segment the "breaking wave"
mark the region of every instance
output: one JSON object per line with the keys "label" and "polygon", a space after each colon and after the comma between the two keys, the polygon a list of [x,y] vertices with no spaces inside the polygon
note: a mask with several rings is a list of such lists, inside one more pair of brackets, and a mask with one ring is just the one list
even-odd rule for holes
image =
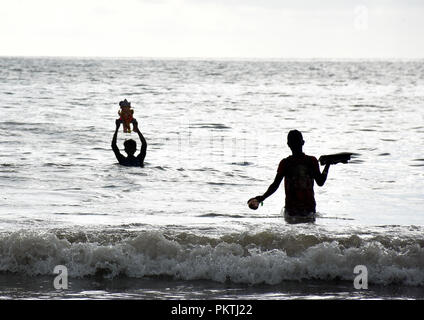
{"label": "breaking wave", "polygon": [[17,232],[0,234],[0,272],[9,272],[30,275],[51,275],[56,265],[65,265],[68,269],[68,276],[77,278],[95,276],[111,278],[121,276],[138,278],[157,276],[167,276],[181,280],[207,280],[251,284],[278,284],[286,280],[354,280],[353,268],[357,265],[367,265],[369,283],[388,285],[397,284],[412,286],[424,286],[424,240],[389,236],[380,236],[365,240],[355,234],[337,238],[323,235],[315,235],[289,232],[283,235],[275,232],[268,231],[256,233],[236,233],[219,237],[202,236],[184,232],[169,234],[158,231],[125,232],[119,231],[94,233],[50,231],[46,232],[26,231]]}

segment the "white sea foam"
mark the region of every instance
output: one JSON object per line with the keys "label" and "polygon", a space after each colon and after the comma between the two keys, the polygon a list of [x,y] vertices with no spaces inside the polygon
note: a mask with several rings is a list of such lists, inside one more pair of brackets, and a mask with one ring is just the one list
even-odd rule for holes
{"label": "white sea foam", "polygon": [[[281,242],[274,248],[265,248],[261,242],[265,235],[261,234],[240,235],[215,239],[191,235],[191,241],[178,241],[181,234],[171,237],[156,231],[141,232],[124,239],[102,244],[96,241],[73,240],[61,239],[52,232],[40,233],[22,231],[0,235],[0,271],[32,275],[51,275],[55,265],[67,265],[69,277],[82,277],[100,275],[106,277],[124,276],[137,278],[156,276],[169,276],[175,279],[188,280],[207,280],[251,284],[277,284],[287,280],[354,280],[353,268],[357,265],[366,265],[369,273],[369,283],[382,284],[399,284],[411,286],[424,286],[424,248],[413,241],[396,245],[388,238],[384,240],[390,245],[374,240],[366,241],[361,239],[352,241],[351,237],[345,239],[331,240],[317,237],[311,242],[311,235],[303,247],[298,245],[301,237],[288,236],[283,244],[281,235],[269,232],[267,241],[272,238],[275,243]],[[294,245],[291,249],[291,240]]]}

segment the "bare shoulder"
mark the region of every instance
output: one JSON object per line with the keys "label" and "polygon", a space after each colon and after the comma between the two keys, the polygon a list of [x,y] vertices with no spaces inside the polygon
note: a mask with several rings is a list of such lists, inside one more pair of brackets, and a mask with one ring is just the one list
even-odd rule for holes
{"label": "bare shoulder", "polygon": [[306,156],[310,162],[311,161],[313,163],[318,163],[318,161],[316,157],[315,156],[307,155]]}

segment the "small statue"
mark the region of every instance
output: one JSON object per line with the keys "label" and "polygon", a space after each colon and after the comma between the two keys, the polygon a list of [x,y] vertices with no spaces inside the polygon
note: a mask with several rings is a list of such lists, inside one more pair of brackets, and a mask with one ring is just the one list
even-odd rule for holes
{"label": "small statue", "polygon": [[131,130],[130,125],[133,119],[134,110],[132,109],[131,108],[131,103],[129,102],[125,99],[124,101],[120,101],[119,104],[121,110],[118,111],[119,117],[120,115],[120,120],[122,120],[124,133],[131,133]]}

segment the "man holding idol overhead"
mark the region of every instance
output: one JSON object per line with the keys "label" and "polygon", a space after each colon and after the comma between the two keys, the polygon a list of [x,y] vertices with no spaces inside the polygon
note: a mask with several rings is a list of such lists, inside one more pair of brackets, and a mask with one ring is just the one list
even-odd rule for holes
{"label": "man holding idol overhead", "polygon": [[[147,147],[147,143],[143,135],[140,131],[138,127],[138,122],[133,116],[134,111],[131,108],[131,103],[126,100],[120,102],[119,105],[121,109],[118,113],[121,117],[115,121],[116,125],[115,133],[114,133],[111,145],[115,155],[120,165],[126,166],[130,166],[143,167],[146,154]],[[127,154],[127,157],[121,154],[116,144],[118,131],[121,124],[123,124],[125,134],[126,133],[131,133],[131,129],[130,124],[134,125],[133,126],[133,131],[137,133],[141,142],[141,149],[139,154],[135,157],[135,153],[137,150],[137,144],[133,139],[129,139],[124,142],[124,149]]]}

